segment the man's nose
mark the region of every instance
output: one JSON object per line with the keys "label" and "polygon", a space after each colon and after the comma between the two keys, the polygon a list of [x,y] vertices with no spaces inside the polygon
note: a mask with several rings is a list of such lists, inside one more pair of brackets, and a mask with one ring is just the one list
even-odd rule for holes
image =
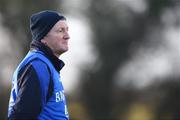
{"label": "man's nose", "polygon": [[70,36],[67,30],[65,33],[65,39],[70,39]]}

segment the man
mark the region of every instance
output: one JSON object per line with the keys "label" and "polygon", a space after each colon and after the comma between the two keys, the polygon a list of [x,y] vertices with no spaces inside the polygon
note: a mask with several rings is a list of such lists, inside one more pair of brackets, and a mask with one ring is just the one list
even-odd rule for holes
{"label": "man", "polygon": [[30,48],[30,50],[26,56],[19,65],[14,73],[12,81],[12,86],[10,98],[9,103],[8,115],[8,119],[18,120],[27,119],[50,120],[69,120],[68,114],[64,92],[63,86],[61,81],[59,72],[65,64],[59,59],[59,56],[68,50],[68,39],[69,41],[68,26],[65,17],[55,11],[46,11],[42,11],[34,14],[30,17],[30,26],[32,37],[32,42]]}

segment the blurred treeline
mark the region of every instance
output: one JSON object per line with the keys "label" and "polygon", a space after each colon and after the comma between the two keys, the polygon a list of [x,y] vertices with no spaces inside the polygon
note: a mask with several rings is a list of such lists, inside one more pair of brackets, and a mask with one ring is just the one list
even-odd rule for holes
{"label": "blurred treeline", "polygon": [[[146,46],[144,47],[153,46],[158,47],[158,45],[162,43],[158,40],[164,38],[159,34],[152,40],[150,34],[154,31],[162,30],[165,25],[162,20],[161,17],[164,11],[168,9],[177,10],[175,9],[180,7],[178,0],[144,0],[147,9],[143,11],[134,11],[129,8],[127,4],[122,4],[124,0],[90,0],[86,1],[87,7],[83,13],[89,21],[93,37],[92,42],[95,49],[96,61],[91,65],[84,66],[81,76],[81,81],[77,91],[79,92],[77,96],[71,95],[67,96],[69,104],[69,108],[71,119],[84,120],[161,120],[176,120],[180,119],[180,75],[173,75],[165,77],[161,80],[145,87],[139,89],[130,83],[126,85],[117,85],[116,81],[123,81],[120,77],[116,77],[118,71],[126,62],[131,60],[139,47]],[[46,0],[29,0],[31,1],[23,0],[0,0],[0,12],[3,26],[9,29],[14,38],[11,43],[13,45],[14,43],[19,44],[22,49],[22,57],[28,50],[31,39],[29,28],[29,16],[33,13],[40,10],[49,9],[58,10],[64,8],[60,4],[64,1],[53,0],[55,1]],[[9,98],[9,88],[4,88],[0,83],[0,87],[3,88],[0,92],[0,119],[5,119],[7,112],[7,106]],[[180,22],[175,22],[174,27],[178,27]],[[1,81],[4,79],[0,77]],[[70,10],[72,8],[66,8]]]}

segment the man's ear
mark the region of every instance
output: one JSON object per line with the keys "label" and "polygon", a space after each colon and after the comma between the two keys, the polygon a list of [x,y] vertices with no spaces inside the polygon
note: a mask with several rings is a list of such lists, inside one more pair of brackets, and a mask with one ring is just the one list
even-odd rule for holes
{"label": "man's ear", "polygon": [[42,38],[44,39],[40,39],[42,40],[40,41],[46,45],[47,45],[46,39]]}

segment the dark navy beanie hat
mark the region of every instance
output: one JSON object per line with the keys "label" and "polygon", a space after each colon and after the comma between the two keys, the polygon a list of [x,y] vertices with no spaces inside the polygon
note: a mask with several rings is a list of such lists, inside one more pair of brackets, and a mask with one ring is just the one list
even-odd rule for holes
{"label": "dark navy beanie hat", "polygon": [[43,11],[33,14],[32,15],[30,18],[30,28],[32,36],[32,40],[36,40],[38,41],[42,39],[52,28],[59,20],[66,20],[66,18],[59,13],[55,11],[45,10],[47,11]]}

